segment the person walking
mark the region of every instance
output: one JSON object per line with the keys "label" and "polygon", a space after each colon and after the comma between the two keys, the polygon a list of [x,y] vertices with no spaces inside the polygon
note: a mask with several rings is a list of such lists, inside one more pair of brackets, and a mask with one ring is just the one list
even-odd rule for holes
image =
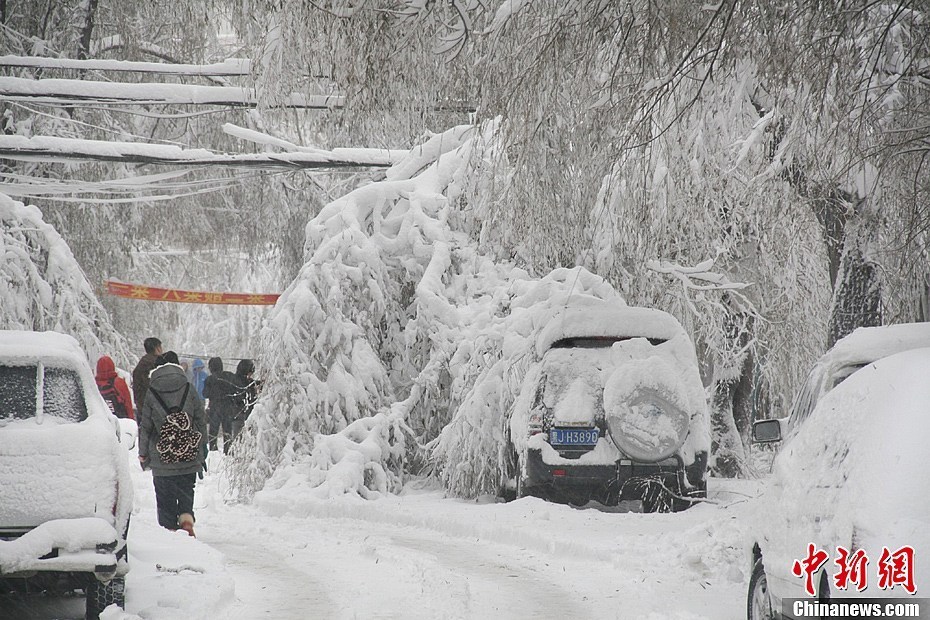
{"label": "person walking", "polygon": [[130,391],[124,379],[117,374],[114,362],[109,356],[103,355],[97,360],[95,380],[98,389],[112,412],[119,418],[135,419]]}
{"label": "person walking", "polygon": [[208,360],[208,367],[211,374],[206,378],[204,386],[204,396],[208,403],[209,437],[209,449],[214,451],[218,449],[217,439],[222,438],[224,455],[228,453],[232,438],[232,425],[234,419],[241,409],[240,384],[239,378],[233,373],[224,370],[221,358],[215,357]]}
{"label": "person walking", "polygon": [[145,350],[145,354],[140,360],[132,372],[132,389],[136,410],[141,411],[145,397],[149,388],[149,375],[155,367],[157,357],[163,353],[162,347],[162,343],[157,337],[150,337],[145,339],[143,345]]}
{"label": "person walking", "polygon": [[152,371],[149,389],[139,413],[139,459],[144,469],[151,469],[156,497],[158,524],[170,530],[184,529],[190,536],[194,536],[194,488],[197,474],[204,468],[205,454],[203,448],[207,435],[207,426],[203,403],[195,393],[172,350],[156,358],[156,368]]}
{"label": "person walking", "polygon": [[203,360],[196,358],[193,362],[191,367],[192,369],[192,382],[201,400],[204,400],[203,392],[206,379],[208,377]]}
{"label": "person walking", "polygon": [[238,364],[235,374],[238,390],[235,398],[238,410],[233,417],[231,428],[231,442],[239,435],[257,399],[257,383],[253,376],[255,368],[254,362],[249,359],[242,359]]}

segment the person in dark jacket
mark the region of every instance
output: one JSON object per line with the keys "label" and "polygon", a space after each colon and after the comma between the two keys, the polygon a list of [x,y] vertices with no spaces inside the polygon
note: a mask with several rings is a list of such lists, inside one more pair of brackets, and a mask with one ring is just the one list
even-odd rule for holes
{"label": "person in dark jacket", "polygon": [[[138,415],[139,431],[139,458],[143,468],[152,470],[155,490],[159,525],[171,530],[184,529],[190,536],[194,536],[194,488],[196,476],[204,467],[205,453],[203,446],[207,436],[206,416],[202,402],[188,381],[174,352],[169,351],[157,358],[157,367],[152,371],[149,389]],[[173,426],[167,423],[169,410],[176,407],[186,413],[190,429],[184,437],[195,444],[190,446],[191,458],[177,461],[172,457],[170,440]]]}
{"label": "person in dark jacket", "polygon": [[132,387],[136,410],[142,409],[144,399],[149,389],[149,375],[156,365],[156,358],[163,353],[161,341],[157,338],[153,337],[145,338],[144,344],[145,354],[140,360],[134,369],[132,375]]}
{"label": "person in dark jacket", "polygon": [[217,450],[217,439],[222,437],[223,448],[224,454],[228,454],[232,439],[233,420],[240,411],[242,406],[241,391],[239,379],[234,373],[223,370],[223,363],[220,357],[214,357],[207,362],[211,374],[205,380],[203,394],[208,403],[209,433],[209,450]]}
{"label": "person in dark jacket", "polygon": [[124,379],[117,374],[114,362],[109,356],[103,355],[97,360],[95,380],[97,386],[111,410],[117,417],[134,419],[132,400],[128,387]]}
{"label": "person in dark jacket", "polygon": [[239,409],[233,417],[232,428],[232,441],[236,438],[241,431],[257,399],[257,382],[253,377],[255,366],[251,359],[242,359],[238,364],[235,374],[238,391],[236,395],[236,399]]}

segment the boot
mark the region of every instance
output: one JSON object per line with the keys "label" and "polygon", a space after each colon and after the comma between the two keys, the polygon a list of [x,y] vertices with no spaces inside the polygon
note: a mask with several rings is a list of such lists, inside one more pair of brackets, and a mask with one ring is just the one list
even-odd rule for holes
{"label": "boot", "polygon": [[195,537],[194,528],[194,519],[192,515],[188,513],[184,513],[179,516],[179,524],[180,528],[187,532],[190,537]]}

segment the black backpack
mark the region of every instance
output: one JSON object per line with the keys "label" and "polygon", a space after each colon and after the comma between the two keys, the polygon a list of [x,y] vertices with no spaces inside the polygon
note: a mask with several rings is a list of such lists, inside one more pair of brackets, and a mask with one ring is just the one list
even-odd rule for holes
{"label": "black backpack", "polygon": [[125,405],[120,398],[119,393],[115,386],[115,376],[106,383],[102,385],[98,385],[99,390],[110,410],[113,414],[120,418],[128,418],[128,412]]}
{"label": "black backpack", "polygon": [[159,439],[155,446],[160,456],[162,463],[169,464],[195,461],[199,455],[198,451],[202,434],[193,427],[191,416],[182,408],[187,399],[190,387],[189,382],[185,388],[179,405],[168,407],[160,395],[155,390],[150,388],[149,393],[153,395],[167,414],[165,421],[159,432]]}

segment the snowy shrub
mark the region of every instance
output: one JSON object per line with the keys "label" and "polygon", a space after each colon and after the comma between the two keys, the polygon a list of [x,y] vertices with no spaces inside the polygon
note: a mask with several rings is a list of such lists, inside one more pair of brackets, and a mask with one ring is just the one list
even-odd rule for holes
{"label": "snowy shrub", "polygon": [[13,200],[0,193],[0,328],[17,330],[58,331],[71,335],[77,339],[93,364],[101,354],[108,354],[124,366],[131,361],[125,339],[113,329],[108,315],[100,303],[67,244],[53,227],[45,222],[39,209]]}
{"label": "snowy shrub", "polygon": [[306,484],[312,487],[311,495],[322,499],[349,494],[356,494],[365,499],[376,499],[387,493],[399,491],[403,483],[406,436],[412,433],[395,410],[355,420],[339,433],[315,436],[314,447],[309,457],[295,466],[279,468],[266,484],[264,488],[277,489]]}

